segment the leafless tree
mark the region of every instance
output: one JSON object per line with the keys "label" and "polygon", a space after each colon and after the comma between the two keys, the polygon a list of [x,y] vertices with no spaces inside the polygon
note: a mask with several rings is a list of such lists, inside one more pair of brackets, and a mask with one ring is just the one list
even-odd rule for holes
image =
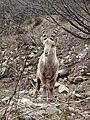
{"label": "leafless tree", "polygon": [[80,35],[74,31],[74,32],[70,30],[69,30],[63,26],[53,18],[48,10],[42,6],[42,7],[45,11],[53,20],[57,25],[62,26],[62,28],[76,37],[81,38],[79,39],[84,39],[89,40],[90,38],[90,1],[86,0],[81,0],[83,1],[79,0],[80,1],[74,0],[70,1],[64,0],[59,0],[58,3],[60,4],[55,3],[51,4],[53,3],[49,0],[46,1],[48,1],[48,5],[49,3],[53,9],[54,13],[62,17],[68,21],[71,25],[72,26],[74,27],[82,33],[84,34],[84,36]]}

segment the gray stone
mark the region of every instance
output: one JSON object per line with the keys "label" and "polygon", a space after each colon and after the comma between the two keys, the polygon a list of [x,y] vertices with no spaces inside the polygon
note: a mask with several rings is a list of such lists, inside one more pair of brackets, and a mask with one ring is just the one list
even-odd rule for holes
{"label": "gray stone", "polygon": [[0,69],[0,78],[2,78],[8,75],[8,71],[7,67],[3,67],[1,68]]}
{"label": "gray stone", "polygon": [[59,93],[68,93],[69,91],[69,90],[65,85],[61,84],[59,88]]}
{"label": "gray stone", "polygon": [[79,59],[84,59],[87,54],[87,51],[88,50],[84,49],[81,51],[80,52],[78,55]]}
{"label": "gray stone", "polygon": [[81,76],[77,76],[70,81],[70,82],[74,84],[78,84],[79,82],[83,82],[85,79]]}
{"label": "gray stone", "polygon": [[59,78],[62,77],[60,78],[67,77],[69,73],[69,70],[66,69],[62,69],[58,71],[58,78]]}
{"label": "gray stone", "polygon": [[58,88],[60,85],[60,83],[58,82],[55,83],[55,88]]}

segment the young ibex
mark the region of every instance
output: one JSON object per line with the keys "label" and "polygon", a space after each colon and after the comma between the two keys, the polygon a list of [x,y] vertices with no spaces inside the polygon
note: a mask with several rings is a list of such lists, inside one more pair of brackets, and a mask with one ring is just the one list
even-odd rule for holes
{"label": "young ibex", "polygon": [[[40,83],[42,83],[43,87],[43,97],[47,97],[47,93],[46,92],[48,88],[48,97],[51,98],[53,97],[53,91],[55,82],[57,78],[59,66],[59,64],[56,54],[56,49],[55,42],[53,40],[57,31],[58,30],[55,30],[53,36],[52,34],[51,38],[47,38],[43,30],[43,34],[44,40],[43,38],[44,51],[40,57],[37,70],[37,84],[35,92],[35,96],[37,94],[40,88]],[[48,82],[48,87],[47,85]]]}

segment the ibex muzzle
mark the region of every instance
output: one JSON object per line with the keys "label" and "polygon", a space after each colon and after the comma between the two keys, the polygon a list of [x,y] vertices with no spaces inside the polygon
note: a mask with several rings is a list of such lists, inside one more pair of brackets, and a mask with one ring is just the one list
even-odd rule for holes
{"label": "ibex muzzle", "polygon": [[[45,97],[49,96],[47,97],[51,98],[53,97],[53,93],[54,85],[56,81],[58,74],[59,64],[56,54],[56,49],[55,42],[49,38],[45,38],[43,42],[44,47],[44,51],[40,57],[37,70],[37,84],[35,92],[36,96],[38,91],[39,91],[40,87],[40,83],[42,83],[43,87],[43,96]],[[47,89],[48,91],[48,96],[47,93]]]}

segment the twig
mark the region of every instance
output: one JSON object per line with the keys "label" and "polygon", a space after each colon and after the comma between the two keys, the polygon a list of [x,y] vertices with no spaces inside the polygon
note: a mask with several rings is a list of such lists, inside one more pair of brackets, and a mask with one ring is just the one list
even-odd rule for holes
{"label": "twig", "polygon": [[49,104],[48,106],[42,107],[37,108],[33,110],[27,112],[17,116],[18,117],[15,117],[11,120],[16,120],[16,118],[23,116],[36,111],[41,109],[45,109],[49,107]]}
{"label": "twig", "polygon": [[26,62],[25,60],[23,65],[22,72],[21,70],[18,78],[18,80],[15,80],[16,82],[15,88],[13,93],[11,97],[9,99],[7,106],[3,115],[1,118],[1,120],[5,119],[6,114],[8,109],[8,105],[9,106],[11,101],[15,95],[16,94],[19,83],[20,80],[22,76],[24,70],[25,68]]}

